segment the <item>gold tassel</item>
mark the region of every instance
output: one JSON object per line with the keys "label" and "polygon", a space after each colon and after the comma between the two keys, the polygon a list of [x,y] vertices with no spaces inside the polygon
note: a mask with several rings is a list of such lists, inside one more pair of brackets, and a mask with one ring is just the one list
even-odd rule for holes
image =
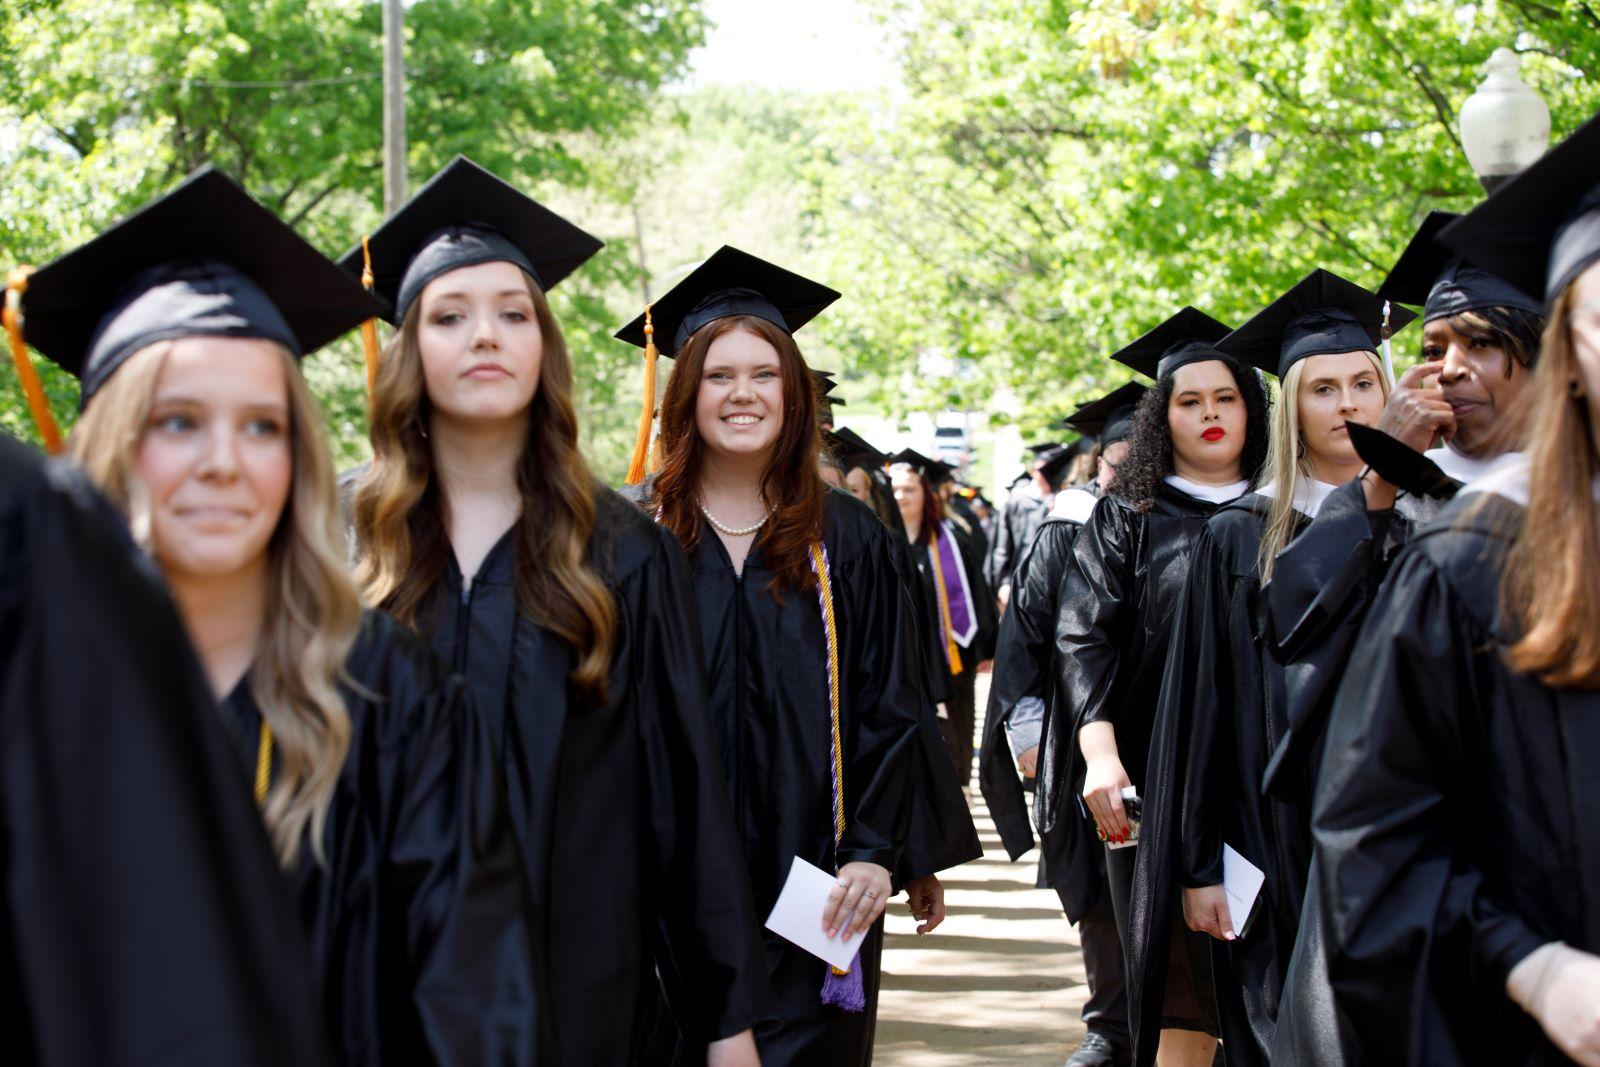
{"label": "gold tassel", "polygon": [[654,329],[651,308],[646,306],[644,331],[647,338],[644,353],[645,365],[645,380],[640,421],[626,480],[627,484],[633,485],[641,483],[645,477],[651,442],[651,431],[654,415],[658,352],[654,340]]}
{"label": "gold tassel", "polygon": [[9,339],[13,361],[33,419],[41,437],[46,453],[57,456],[61,451],[61,441],[58,427],[49,409],[48,402],[35,368],[28,353],[23,334],[22,298],[26,291],[33,268],[22,266],[12,270],[7,277],[3,312],[0,316]]}
{"label": "gold tassel", "polygon": [[[368,389],[369,409],[371,405],[380,358],[376,319],[370,318],[363,322],[361,326]],[[370,292],[373,290],[375,283],[369,247],[369,237],[364,235],[362,239],[363,261],[363,270],[360,283]]]}

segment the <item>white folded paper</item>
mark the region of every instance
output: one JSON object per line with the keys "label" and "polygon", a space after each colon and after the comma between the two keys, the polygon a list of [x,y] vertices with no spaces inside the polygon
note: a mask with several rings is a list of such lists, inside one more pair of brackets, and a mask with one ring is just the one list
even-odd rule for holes
{"label": "white folded paper", "polygon": [[848,970],[858,953],[865,935],[854,936],[849,942],[842,941],[842,933],[831,940],[824,933],[822,923],[828,896],[837,885],[837,878],[796,856],[790,874],[764,926],[837,969]]}
{"label": "white folded paper", "polygon": [[1241,936],[1264,883],[1264,873],[1225,842],[1223,860],[1223,885],[1228,905],[1232,928],[1236,936]]}

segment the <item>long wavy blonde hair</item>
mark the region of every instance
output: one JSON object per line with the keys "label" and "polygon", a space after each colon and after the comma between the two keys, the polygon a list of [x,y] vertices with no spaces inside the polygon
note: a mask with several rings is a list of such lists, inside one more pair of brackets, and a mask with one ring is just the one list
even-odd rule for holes
{"label": "long wavy blonde hair", "polygon": [[[1258,566],[1261,585],[1270,580],[1276,555],[1295,537],[1297,523],[1295,502],[1302,490],[1316,475],[1301,433],[1298,412],[1298,401],[1307,361],[1303,359],[1291,366],[1281,383],[1269,417],[1270,428],[1266,461],[1263,468],[1262,484],[1272,485],[1275,491],[1270,504],[1266,529],[1261,542]],[[1365,353],[1375,372],[1385,399],[1389,395],[1390,385],[1379,356],[1369,352]]]}
{"label": "long wavy blonde hair", "polygon": [[[361,623],[362,607],[356,587],[348,573],[334,469],[323,433],[320,412],[293,357],[281,349],[288,395],[293,472],[292,491],[267,550],[270,579],[262,637],[248,675],[251,693],[273,735],[277,774],[262,803],[263,817],[281,865],[292,868],[307,836],[318,863],[326,863],[324,840],[327,813],[351,743],[351,722],[338,686]],[[69,440],[70,453],[126,517],[145,551],[153,551],[148,501],[137,476],[136,457],[150,417],[158,381],[173,342],[159,342],[133,355],[92,398]]]}
{"label": "long wavy blonde hair", "polygon": [[[540,286],[523,271],[541,331],[543,348],[539,384],[531,407],[527,439],[516,469],[523,509],[515,527],[515,586],[519,611],[575,648],[578,658],[569,679],[574,693],[592,706],[603,705],[615,641],[616,607],[610,592],[588,553],[596,518],[596,484],[579,449],[572,364],[562,334]],[[427,625],[422,616],[441,587],[450,551],[446,519],[448,500],[434,469],[433,453],[426,432],[430,412],[418,335],[423,300],[416,299],[385,349],[373,393],[371,424],[373,460],[354,495],[352,508],[357,547],[357,580],[371,601],[416,631]]]}

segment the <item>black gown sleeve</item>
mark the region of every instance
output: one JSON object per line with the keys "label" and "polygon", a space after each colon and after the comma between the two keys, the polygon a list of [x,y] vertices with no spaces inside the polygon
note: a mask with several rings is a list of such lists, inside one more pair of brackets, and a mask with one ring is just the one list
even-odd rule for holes
{"label": "black gown sleeve", "polygon": [[664,956],[661,965],[674,1018],[688,1039],[700,1045],[752,1028],[763,1014],[768,993],[767,969],[761,955],[761,936],[709,720],[701,643],[692,584],[684,556],[664,530],[653,556],[639,572],[642,583],[638,597],[628,605],[630,641],[637,642],[641,706],[639,718],[652,821],[652,878],[659,909]]}
{"label": "black gown sleeve", "polygon": [[1369,512],[1359,478],[1333,491],[1309,525],[1281,551],[1275,559],[1272,578],[1263,591],[1267,612],[1264,629],[1269,650],[1285,668],[1287,729],[1267,767],[1264,788],[1270,794],[1289,796],[1318,767],[1332,699],[1349,661],[1356,637],[1384,575],[1386,547],[1409,536],[1409,523],[1390,509]]}
{"label": "black gown sleeve", "polygon": [[851,696],[847,702],[845,786],[846,831],[836,853],[839,865],[858,861],[875,863],[893,872],[908,835],[916,780],[916,755],[920,693],[908,680],[906,597],[892,557],[888,531],[876,525],[857,555],[836,573],[832,593],[846,614],[839,624],[849,646],[841,651],[841,687]]}
{"label": "black gown sleeve", "polygon": [[10,1062],[50,1064],[319,1064],[329,1062],[304,937],[219,715],[174,609],[114,515],[80,477],[57,467],[49,473],[20,446],[0,438],[0,834],[5,858],[0,921],[0,988],[6,999],[6,1045]]}
{"label": "black gown sleeve", "polygon": [[[418,1037],[432,1063],[446,1065],[538,1063],[548,1052],[548,1021],[535,998],[537,946],[530,924],[531,901],[504,798],[504,786],[492,738],[472,704],[466,681],[454,676],[440,684],[430,684],[431,667],[409,676],[405,664],[391,661],[384,700],[372,713],[406,725],[381,727],[375,768],[384,846],[383,892],[391,899],[386,914],[402,918],[404,928],[385,931],[384,945],[403,951]],[[353,676],[372,675],[355,666]]]}
{"label": "black gown sleeve", "polygon": [[1469,859],[1470,830],[1450,813],[1468,809],[1479,740],[1477,709],[1485,666],[1479,659],[1498,654],[1488,636],[1468,621],[1473,615],[1430,560],[1420,553],[1410,553],[1379,594],[1351,659],[1362,668],[1349,674],[1336,699],[1313,819],[1316,844],[1315,875],[1320,883],[1329,974],[1355,1062],[1428,1062],[1421,1033],[1439,995],[1429,975],[1441,954],[1465,955],[1480,984],[1501,990],[1511,969],[1546,940],[1500,900],[1482,869]]}
{"label": "black gown sleeve", "polygon": [[1198,536],[1193,550],[1191,570],[1175,621],[1157,716],[1156,741],[1152,746],[1150,783],[1153,791],[1170,787],[1173,796],[1154,800],[1156,810],[1171,813],[1178,859],[1176,877],[1182,887],[1204,887],[1222,883],[1223,843],[1235,766],[1237,710],[1224,695],[1234,693],[1227,635],[1233,578],[1208,524]]}

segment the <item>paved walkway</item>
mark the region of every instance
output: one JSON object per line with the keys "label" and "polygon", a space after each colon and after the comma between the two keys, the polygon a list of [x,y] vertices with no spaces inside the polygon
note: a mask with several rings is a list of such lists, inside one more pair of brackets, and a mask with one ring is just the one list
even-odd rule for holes
{"label": "paved walkway", "polygon": [[[874,1063],[886,1067],[975,1067],[979,1065],[1050,1065],[1060,1067],[1084,1034],[1078,1013],[1088,992],[1075,928],[1068,925],[1054,891],[1033,889],[1037,853],[1010,864],[973,779],[974,816],[985,853],[982,859],[945,873],[949,917],[937,931],[919,939],[901,897],[891,903],[887,922],[883,980]],[[979,677],[978,709],[984,708],[988,677]]]}

